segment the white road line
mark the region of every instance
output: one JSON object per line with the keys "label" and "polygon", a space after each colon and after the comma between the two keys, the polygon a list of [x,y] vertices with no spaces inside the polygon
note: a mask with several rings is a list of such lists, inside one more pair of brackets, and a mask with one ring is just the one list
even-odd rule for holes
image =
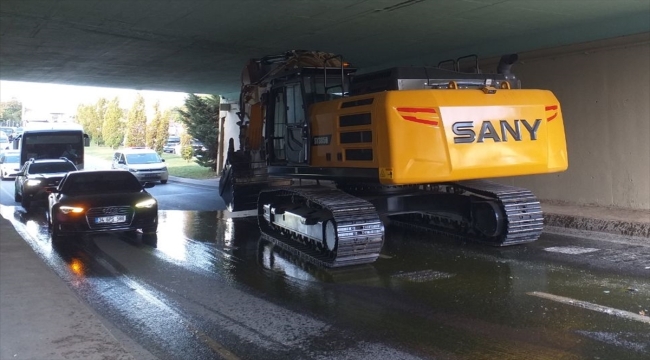
{"label": "white road line", "polygon": [[541,292],[529,292],[526,294],[533,296],[554,301],[565,304],[603,313],[631,320],[639,321],[650,325],[650,317],[623,310],[613,308],[595,304],[579,300]]}

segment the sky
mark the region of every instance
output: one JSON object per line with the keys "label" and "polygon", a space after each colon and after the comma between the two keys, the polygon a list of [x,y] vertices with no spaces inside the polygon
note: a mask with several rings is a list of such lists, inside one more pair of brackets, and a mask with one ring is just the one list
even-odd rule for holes
{"label": "sky", "polygon": [[95,104],[100,97],[110,100],[118,96],[121,108],[130,108],[139,92],[144,98],[148,113],[152,111],[153,104],[159,100],[162,109],[183,105],[186,93],[151,91],[83,86],[9,81],[0,81],[0,101],[8,101],[14,98],[22,102],[24,106],[37,113],[47,114],[52,113],[63,113],[74,115],[79,104]]}

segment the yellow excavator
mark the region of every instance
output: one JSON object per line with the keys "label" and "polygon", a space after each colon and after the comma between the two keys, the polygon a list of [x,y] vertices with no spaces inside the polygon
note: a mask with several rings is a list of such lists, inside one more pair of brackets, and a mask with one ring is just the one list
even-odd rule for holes
{"label": "yellow excavator", "polygon": [[444,61],[433,67],[395,67],[381,71],[359,74],[339,55],[315,51],[289,51],[283,54],[250,60],[243,70],[239,109],[239,148],[231,138],[219,190],[230,211],[257,209],[261,233],[276,245],[320,266],[333,267],[370,263],[376,260],[382,248],[385,223],[430,231],[466,240],[501,246],[532,242],[539,238],[543,228],[543,217],[539,201],[529,190],[485,180],[490,178],[559,172],[567,169],[568,161],[562,114],[557,98],[548,90],[522,89],[510,68],[517,60],[516,54],[502,56],[495,74],[482,74],[475,56]]}

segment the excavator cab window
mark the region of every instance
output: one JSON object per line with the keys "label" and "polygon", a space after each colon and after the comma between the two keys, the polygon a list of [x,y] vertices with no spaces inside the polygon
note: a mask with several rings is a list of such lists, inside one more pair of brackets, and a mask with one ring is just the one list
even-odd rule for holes
{"label": "excavator cab window", "polygon": [[287,125],[286,118],[286,107],[284,99],[284,95],[283,88],[280,88],[273,91],[272,95],[273,103],[273,127],[272,125],[273,133],[271,137],[273,150],[272,153],[274,162],[283,162],[286,160],[284,143],[285,145],[286,125]]}
{"label": "excavator cab window", "polygon": [[346,95],[347,84],[342,84],[340,74],[333,73],[327,76],[327,81],[325,81],[325,77],[321,74],[315,75],[304,76],[304,84],[306,100],[307,105],[320,102],[333,100],[342,97]]}
{"label": "excavator cab window", "polygon": [[267,119],[267,123],[272,126],[268,128],[274,132],[271,134],[267,134],[267,138],[272,140],[270,144],[269,154],[272,154],[271,163],[278,164],[295,164],[293,165],[306,164],[308,161],[309,134],[308,123],[306,120],[306,111],[303,102],[303,90],[299,81],[290,81],[282,84],[274,88],[271,93],[273,110],[269,109],[269,114],[272,114],[272,119]]}
{"label": "excavator cab window", "polygon": [[291,84],[286,84],[287,118],[287,124],[303,124],[305,121],[305,111],[303,105],[302,95],[302,91],[299,83],[293,83]]}

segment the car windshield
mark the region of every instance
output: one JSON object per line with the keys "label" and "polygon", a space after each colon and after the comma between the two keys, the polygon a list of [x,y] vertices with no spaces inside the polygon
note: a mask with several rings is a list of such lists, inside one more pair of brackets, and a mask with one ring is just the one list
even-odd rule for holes
{"label": "car windshield", "polygon": [[77,170],[75,166],[71,163],[67,162],[55,162],[53,163],[37,163],[31,164],[28,170],[28,173],[33,174],[53,173],[57,173],[73,171]]}
{"label": "car windshield", "polygon": [[124,171],[117,171],[113,172],[79,172],[69,174],[63,185],[62,193],[73,195],[82,195],[127,192],[138,192],[142,190],[142,187],[138,180],[131,173]]}
{"label": "car windshield", "polygon": [[127,154],[126,157],[128,164],[140,164],[157,163],[161,162],[159,157],[157,153],[140,153],[138,154]]}

